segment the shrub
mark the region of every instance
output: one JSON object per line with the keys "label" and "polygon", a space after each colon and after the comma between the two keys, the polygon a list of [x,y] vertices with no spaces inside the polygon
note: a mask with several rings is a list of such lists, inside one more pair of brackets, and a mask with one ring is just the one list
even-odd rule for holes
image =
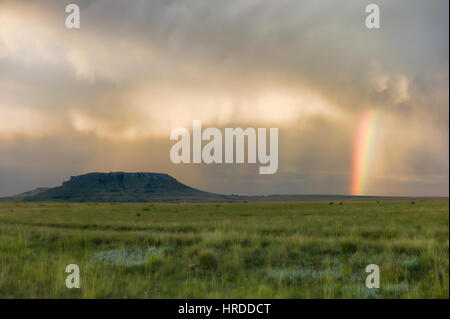
{"label": "shrub", "polygon": [[340,246],[343,252],[343,253],[348,254],[352,254],[356,252],[357,250],[357,245],[355,243],[347,241],[348,242],[342,242]]}
{"label": "shrub", "polygon": [[267,258],[267,254],[266,250],[262,249],[257,249],[247,253],[244,258],[244,264],[248,267],[259,267],[265,264]]}
{"label": "shrub", "polygon": [[217,258],[215,253],[214,250],[210,249],[205,249],[199,252],[199,264],[204,268],[215,268],[217,265]]}

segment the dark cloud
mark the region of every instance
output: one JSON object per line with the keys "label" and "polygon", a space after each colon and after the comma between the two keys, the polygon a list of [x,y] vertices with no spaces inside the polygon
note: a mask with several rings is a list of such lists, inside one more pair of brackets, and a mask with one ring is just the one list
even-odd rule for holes
{"label": "dark cloud", "polygon": [[[81,10],[81,30],[69,30],[64,27],[65,3],[57,0],[21,1],[0,0],[0,126],[0,195],[60,180],[62,176],[93,170],[152,170],[167,171],[195,186],[220,192],[267,193],[347,193],[349,189],[354,141],[362,111],[368,108],[378,109],[381,115],[378,144],[370,191],[374,193],[417,194],[448,194],[448,36],[448,1],[377,1],[381,8],[381,30],[369,30],[364,27],[366,1],[281,1],[164,0],[156,1],[78,0]],[[280,128],[280,170],[276,176],[259,176],[256,167],[177,166],[170,163],[168,134],[173,127],[191,125],[193,119],[200,119],[210,126],[252,125],[262,127],[275,126]]]}

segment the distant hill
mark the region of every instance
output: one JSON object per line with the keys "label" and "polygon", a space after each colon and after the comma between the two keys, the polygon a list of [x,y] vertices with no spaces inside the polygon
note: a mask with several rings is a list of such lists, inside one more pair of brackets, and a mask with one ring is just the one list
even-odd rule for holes
{"label": "distant hill", "polygon": [[183,184],[167,174],[138,172],[136,173],[113,172],[109,173],[90,173],[72,177],[60,186],[51,188],[38,188],[34,190],[6,198],[1,200],[33,201],[56,201],[95,202],[144,202],[159,201],[163,202],[168,201],[172,202],[177,201],[215,201],[226,200],[226,196],[201,191]]}
{"label": "distant hill", "polygon": [[371,200],[407,200],[412,199],[433,200],[448,200],[448,197],[396,197],[374,196],[328,195],[279,195],[255,196],[224,195],[206,192],[185,185],[167,174],[140,172],[131,173],[125,172],[111,172],[109,173],[91,173],[71,177],[60,186],[51,188],[39,188],[9,197],[0,198],[0,201],[61,201],[84,202],[247,202],[265,201],[269,202],[280,201],[323,201],[338,202],[350,200],[362,201]]}
{"label": "distant hill", "polygon": [[22,193],[9,197],[7,198],[13,198],[17,200],[23,199],[32,196],[36,195],[49,189],[51,189],[48,187],[40,187],[33,190]]}

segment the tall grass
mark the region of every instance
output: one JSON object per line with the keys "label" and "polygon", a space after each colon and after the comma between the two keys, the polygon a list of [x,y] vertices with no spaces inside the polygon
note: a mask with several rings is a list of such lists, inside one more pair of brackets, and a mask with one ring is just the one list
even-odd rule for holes
{"label": "tall grass", "polygon": [[[188,204],[112,203],[0,203],[0,298],[7,298],[449,298],[449,201],[420,201],[413,205],[405,201],[386,201],[379,204],[375,202],[347,202],[338,206],[321,202]],[[380,289],[365,288],[365,266],[374,263],[380,266]],[[67,289],[65,267],[69,264],[76,264],[80,266],[81,289]]]}

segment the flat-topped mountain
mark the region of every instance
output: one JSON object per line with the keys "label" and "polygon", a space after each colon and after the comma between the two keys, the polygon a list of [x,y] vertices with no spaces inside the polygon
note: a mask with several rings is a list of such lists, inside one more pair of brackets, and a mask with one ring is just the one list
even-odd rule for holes
{"label": "flat-topped mountain", "polygon": [[209,201],[224,200],[226,196],[201,191],[183,184],[167,174],[138,172],[137,173],[115,172],[108,173],[90,173],[77,176],[73,176],[67,181],[63,182],[61,186],[50,188],[40,188],[7,198],[13,200],[36,201],[71,201],[84,202],[88,201],[97,202],[136,202],[159,201]]}
{"label": "flat-topped mountain", "polygon": [[252,196],[230,195],[224,195],[206,192],[190,187],[184,184],[167,174],[140,172],[131,173],[123,172],[111,172],[109,173],[92,173],[76,176],[72,176],[60,186],[51,188],[37,188],[33,190],[12,196],[0,198],[0,201],[62,201],[85,202],[248,202],[265,201],[269,202],[280,201],[320,201],[367,200],[398,200],[421,199],[448,200],[448,197],[414,197],[357,196],[343,195],[268,195]]}

